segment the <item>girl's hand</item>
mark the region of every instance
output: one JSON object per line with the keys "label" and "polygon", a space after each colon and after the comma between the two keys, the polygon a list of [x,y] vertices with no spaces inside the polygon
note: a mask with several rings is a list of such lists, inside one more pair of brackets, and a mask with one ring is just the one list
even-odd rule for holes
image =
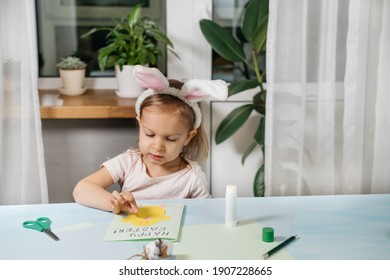
{"label": "girl's hand", "polygon": [[112,212],[116,214],[123,212],[137,213],[138,211],[138,207],[134,198],[131,192],[123,192],[119,193],[118,191],[113,191],[112,195],[113,194],[114,198],[111,200]]}

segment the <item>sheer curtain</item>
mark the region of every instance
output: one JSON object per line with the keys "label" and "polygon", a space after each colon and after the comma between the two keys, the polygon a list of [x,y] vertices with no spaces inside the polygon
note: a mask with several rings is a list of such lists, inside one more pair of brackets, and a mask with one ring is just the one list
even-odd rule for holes
{"label": "sheer curtain", "polygon": [[37,89],[37,53],[35,23],[35,12],[34,1],[16,0],[2,0],[0,4],[0,112],[2,119],[0,126],[0,204],[15,204],[48,203],[48,195],[43,153],[43,148],[41,130],[41,122],[39,112],[39,105]]}
{"label": "sheer curtain", "polygon": [[365,1],[326,0],[275,0],[270,2],[270,10],[267,49],[267,113],[265,154],[266,178],[266,195],[300,195],[390,193],[390,1],[382,0]]}

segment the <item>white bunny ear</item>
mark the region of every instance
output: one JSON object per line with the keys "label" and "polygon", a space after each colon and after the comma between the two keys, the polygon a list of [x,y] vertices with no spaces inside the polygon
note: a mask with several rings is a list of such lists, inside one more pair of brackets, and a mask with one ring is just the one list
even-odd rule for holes
{"label": "white bunny ear", "polygon": [[152,89],[160,91],[168,87],[169,86],[169,82],[167,78],[156,68],[145,67],[140,65],[136,65],[134,68],[133,72],[137,81],[141,87],[149,89]]}
{"label": "white bunny ear", "polygon": [[227,83],[222,80],[203,80],[193,79],[186,82],[183,86],[182,91],[185,95],[185,99],[189,102],[198,102],[207,98],[207,97],[211,97],[215,98],[219,100],[226,100],[228,96],[228,90]]}

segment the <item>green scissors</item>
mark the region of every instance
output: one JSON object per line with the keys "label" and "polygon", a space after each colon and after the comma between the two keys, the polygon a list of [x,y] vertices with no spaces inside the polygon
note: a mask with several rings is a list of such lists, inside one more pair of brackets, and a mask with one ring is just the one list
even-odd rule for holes
{"label": "green scissors", "polygon": [[58,241],[59,239],[50,229],[51,220],[49,218],[45,217],[40,217],[34,221],[30,220],[23,222],[23,227],[26,228],[36,230],[40,232],[44,232],[45,233],[55,240]]}

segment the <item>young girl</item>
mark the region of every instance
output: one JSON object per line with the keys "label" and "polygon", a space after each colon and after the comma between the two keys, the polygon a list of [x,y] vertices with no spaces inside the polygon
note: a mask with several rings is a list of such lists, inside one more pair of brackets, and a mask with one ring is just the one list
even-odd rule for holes
{"label": "young girl", "polygon": [[[73,192],[73,196],[76,202],[87,206],[117,213],[124,211],[134,213],[138,211],[136,200],[186,198],[206,198],[210,196],[206,177],[197,162],[208,156],[208,142],[201,121],[201,113],[198,102],[210,96],[224,101],[227,97],[227,84],[221,80],[210,81],[193,79],[184,83],[174,80],[169,81],[158,69],[136,66],[135,75],[138,82],[146,90],[138,97],[135,106],[139,128],[139,149],[129,149],[123,153],[103,163],[100,169],[78,182]],[[117,181],[121,188],[121,192],[116,191],[110,192],[106,190]]]}

